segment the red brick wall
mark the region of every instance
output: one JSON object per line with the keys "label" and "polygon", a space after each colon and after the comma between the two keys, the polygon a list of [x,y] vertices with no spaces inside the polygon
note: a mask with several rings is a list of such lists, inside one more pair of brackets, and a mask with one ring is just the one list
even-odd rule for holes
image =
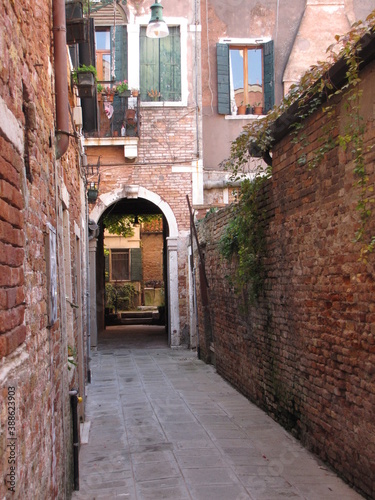
{"label": "red brick wall", "polygon": [[[373,437],[375,433],[375,359],[374,254],[370,255],[367,264],[359,261],[360,245],[353,242],[359,219],[355,208],[359,191],[354,186],[353,165],[350,149],[345,153],[336,149],[330,152],[319,166],[312,170],[298,164],[299,148],[288,136],[276,146],[273,152],[273,175],[261,194],[266,215],[266,277],[263,294],[255,305],[244,312],[240,298],[236,297],[226,278],[233,271],[218,253],[218,242],[230,214],[230,209],[209,216],[199,229],[200,238],[204,245],[209,283],[209,315],[200,310],[200,325],[210,319],[218,372],[300,439],[350,483],[354,485],[368,498],[375,498],[375,443]],[[365,142],[365,158],[370,187],[375,183],[374,165],[375,151],[366,149],[375,141],[375,130],[372,112],[374,97],[373,73],[367,70],[363,77],[363,99],[361,112],[366,125]],[[306,129],[312,142],[322,137],[324,118],[317,112],[308,123]],[[204,358],[210,354],[208,346],[203,344],[200,348]],[[342,105],[340,127],[345,117]],[[372,235],[375,229],[372,219]]]}
{"label": "red brick wall", "polygon": [[24,314],[25,310],[24,303],[24,270],[23,266],[24,260],[24,219],[22,211],[24,207],[24,203],[21,193],[22,171],[23,167],[22,162],[16,150],[0,136],[0,274],[0,357],[6,356],[13,352],[26,338],[26,328],[24,324]]}
{"label": "red brick wall", "polygon": [[163,282],[163,237],[162,233],[146,233],[142,235],[142,255],[143,277],[143,282],[154,281]]}
{"label": "red brick wall", "polygon": [[141,109],[141,122],[139,156],[139,163],[166,162],[174,162],[179,163],[192,161],[197,158],[195,153],[197,148],[196,141],[195,114],[197,109],[193,108],[175,108],[171,107],[159,108],[154,107],[150,108],[145,107]]}
{"label": "red brick wall", "polygon": [[[187,282],[187,263],[186,244],[190,223],[186,195],[192,200],[192,164],[197,161],[197,143],[196,108],[189,105],[185,107],[175,106],[167,106],[153,107],[141,106],[140,114],[141,123],[139,135],[138,154],[136,161],[124,159],[124,147],[106,146],[91,146],[86,148],[89,163],[96,163],[100,155],[100,178],[99,197],[104,194],[115,190],[122,186],[135,185],[141,186],[158,195],[169,205],[176,219],[179,233],[178,266],[180,337],[182,344],[187,344],[189,333],[189,324]],[[99,290],[103,287],[98,286]]]}
{"label": "red brick wall", "polygon": [[[77,148],[73,140],[68,152],[61,161],[56,163],[54,155],[54,112],[53,63],[51,13],[51,4],[41,0],[12,2],[6,0],[0,4],[0,18],[2,24],[0,50],[0,311],[0,498],[65,498],[72,488],[71,475],[71,420],[68,391],[77,381],[77,375],[67,371],[67,328],[60,313],[67,304],[61,288],[64,274],[64,265],[73,267],[72,262],[62,262],[62,180],[66,185],[70,200],[70,238],[74,262],[74,220],[80,228],[82,217],[80,191],[80,177],[77,165]],[[45,242],[47,223],[57,229],[58,259],[58,313],[56,323],[49,329],[47,314],[48,294],[47,290]],[[8,490],[9,484],[6,480],[10,470],[7,435],[9,416],[15,416],[15,430],[17,441],[15,448],[15,494]],[[8,400],[8,389],[15,387],[15,415],[9,413],[13,400]]]}

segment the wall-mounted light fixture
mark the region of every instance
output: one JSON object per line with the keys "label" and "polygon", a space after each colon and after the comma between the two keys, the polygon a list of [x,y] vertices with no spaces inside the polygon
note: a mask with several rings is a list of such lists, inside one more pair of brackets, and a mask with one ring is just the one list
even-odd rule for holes
{"label": "wall-mounted light fixture", "polygon": [[147,27],[146,36],[150,38],[162,38],[168,36],[169,32],[168,27],[164,20],[162,16],[162,11],[163,7],[160,3],[160,0],[155,0],[155,3],[151,7],[151,18]]}
{"label": "wall-mounted light fixture", "polygon": [[96,165],[87,165],[86,169],[86,180],[87,198],[89,203],[95,203],[97,199],[98,195],[100,179],[100,170],[99,172],[100,164],[100,156]]}

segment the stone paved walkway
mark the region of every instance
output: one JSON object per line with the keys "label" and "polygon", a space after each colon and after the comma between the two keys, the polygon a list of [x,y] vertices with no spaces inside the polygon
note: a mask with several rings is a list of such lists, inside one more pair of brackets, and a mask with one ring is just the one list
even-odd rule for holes
{"label": "stone paved walkway", "polygon": [[92,383],[88,386],[87,418],[91,423],[89,443],[80,446],[80,491],[73,494],[73,499],[107,499],[236,500],[245,499],[260,500],[297,499],[320,500],[354,500],[362,498],[320,463],[274,421],[235,390],[216,373],[214,368],[198,360],[195,353],[184,350],[171,350],[166,347],[165,335],[160,327],[127,327],[109,328],[91,359]]}

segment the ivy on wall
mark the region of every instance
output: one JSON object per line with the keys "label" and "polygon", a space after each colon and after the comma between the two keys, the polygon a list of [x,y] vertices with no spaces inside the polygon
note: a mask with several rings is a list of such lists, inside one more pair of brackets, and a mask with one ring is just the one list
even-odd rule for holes
{"label": "ivy on wall", "polygon": [[[369,253],[375,250],[375,237],[368,228],[374,202],[373,187],[368,185],[368,177],[366,170],[365,156],[369,149],[365,150],[364,141],[365,124],[360,111],[362,92],[360,85],[361,43],[366,43],[366,37],[373,36],[375,29],[375,10],[367,18],[365,23],[357,22],[345,36],[336,36],[336,43],[327,49],[327,60],[312,67],[304,74],[298,85],[293,86],[280,105],[272,109],[264,119],[255,121],[245,126],[242,134],[232,143],[230,156],[223,165],[232,172],[232,178],[240,179],[252,159],[257,156],[266,162],[258,161],[254,181],[244,180],[232,221],[228,225],[220,243],[220,250],[225,259],[232,259],[235,254],[238,262],[235,278],[237,287],[249,287],[249,298],[253,301],[259,294],[264,276],[262,262],[265,252],[265,245],[262,228],[262,214],[259,208],[259,192],[265,179],[272,175],[272,159],[270,155],[278,128],[294,112],[289,128],[293,143],[299,146],[298,164],[310,169],[319,165],[329,151],[338,147],[352,155],[355,178],[353,189],[360,189],[356,208],[359,216],[359,227],[353,239],[361,244],[360,252],[360,260],[366,262]],[[320,142],[306,154],[310,139],[306,129],[307,119],[315,113],[320,108],[327,119]],[[331,79],[330,69],[340,60],[345,70],[345,82],[336,88]],[[338,132],[337,121],[337,102],[344,97],[345,109],[344,126]]]}
{"label": "ivy on wall", "polygon": [[239,202],[234,208],[234,213],[232,218],[225,230],[219,244],[219,252],[229,261],[235,258],[236,268],[233,284],[237,293],[245,294],[248,302],[252,304],[259,296],[263,287],[264,274],[263,259],[265,252],[265,247],[264,228],[262,222],[264,218],[260,201],[259,191],[266,178],[258,175],[253,181],[245,180],[242,185]]}

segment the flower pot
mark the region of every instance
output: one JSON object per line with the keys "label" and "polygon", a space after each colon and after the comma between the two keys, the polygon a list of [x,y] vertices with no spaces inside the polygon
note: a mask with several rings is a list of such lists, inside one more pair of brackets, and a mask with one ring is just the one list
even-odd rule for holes
{"label": "flower pot", "polygon": [[139,95],[139,90],[132,90],[132,96],[134,97],[138,97]]}
{"label": "flower pot", "polygon": [[77,72],[77,81],[75,85],[77,86],[78,92],[79,97],[83,98],[92,97],[94,96],[95,84],[95,79],[93,73],[89,72]]}
{"label": "flower pot", "polygon": [[254,114],[258,115],[262,115],[263,113],[263,107],[261,106],[254,106],[253,110]]}
{"label": "flower pot", "polygon": [[102,101],[107,102],[113,102],[114,96],[113,94],[109,94],[103,93],[102,96]]}
{"label": "flower pot", "polygon": [[237,114],[240,115],[245,115],[246,111],[246,107],[245,105],[242,105],[238,106]]}
{"label": "flower pot", "polygon": [[95,81],[94,76],[95,75],[91,72],[77,72],[77,84],[80,85],[86,85],[86,86],[90,85],[94,86]]}
{"label": "flower pot", "polygon": [[118,94],[120,98],[131,97],[131,90],[124,90],[123,92],[119,92]]}

